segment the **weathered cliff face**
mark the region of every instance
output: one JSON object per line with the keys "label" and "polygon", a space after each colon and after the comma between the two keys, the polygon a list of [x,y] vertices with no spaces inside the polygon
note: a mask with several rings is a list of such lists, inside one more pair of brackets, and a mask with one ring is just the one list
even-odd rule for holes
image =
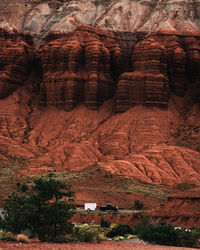
{"label": "weathered cliff face", "polygon": [[114,0],[110,1],[88,0],[82,0],[78,1],[72,0],[65,1],[59,0],[32,1],[26,0],[22,1],[6,0],[1,0],[0,7],[1,25],[13,27],[17,28],[18,31],[28,31],[42,36],[49,31],[61,31],[68,32],[73,30],[82,25],[89,25],[95,27],[104,28],[116,31],[125,31],[129,32],[144,31],[150,33],[155,29],[166,28],[183,32],[187,30],[194,30],[199,31],[200,23],[200,16],[199,12],[200,8],[200,0],[189,0],[185,1],[173,0],[169,1],[161,0],[150,0],[146,1],[142,0]]}
{"label": "weathered cliff face", "polygon": [[[87,26],[83,26],[75,31],[59,37],[54,40],[47,41],[40,49],[40,53],[42,62],[43,74],[43,82],[41,85],[41,101],[44,105],[51,104],[63,107],[67,110],[72,110],[76,104],[81,102],[91,109],[96,109],[107,99],[112,98],[114,91],[116,82],[112,79],[112,75],[118,74],[118,72],[122,58],[121,50],[119,44],[115,41],[115,37],[111,34],[100,30],[96,30]],[[50,37],[46,39],[51,39]]]}
{"label": "weathered cliff face", "polygon": [[[89,166],[95,165],[113,174],[121,175],[143,183],[172,186],[185,182],[200,185],[200,133],[200,110],[199,106],[200,68],[200,46],[198,1],[172,1],[168,4],[164,1],[95,1],[61,1],[31,2],[18,2],[13,5],[13,0],[0,3],[1,24],[0,37],[0,151],[1,163],[19,176],[56,171],[81,171]],[[19,10],[16,22],[13,21],[15,10]],[[29,35],[19,31],[31,31]]]}
{"label": "weathered cliff face", "polygon": [[78,103],[85,103],[88,108],[93,109],[97,109],[104,101],[114,96],[116,112],[126,111],[131,107],[138,104],[143,104],[151,106],[167,107],[169,99],[170,90],[178,95],[183,96],[188,88],[199,84],[200,58],[200,35],[195,33],[181,35],[167,30],[161,30],[152,34],[146,38],[146,34],[142,33],[130,36],[129,34],[109,32],[92,28],[88,26],[82,26],[76,30],[65,35],[54,34],[50,35],[40,50],[43,68],[43,82],[41,86],[41,104],[46,105],[51,104],[64,107],[67,110],[71,110]]}
{"label": "weathered cliff face", "polygon": [[169,98],[169,90],[180,96],[184,95],[186,90],[193,85],[199,86],[200,56],[200,45],[199,34],[194,32],[182,35],[172,32],[169,30],[162,30],[153,33],[145,39],[135,45],[132,54],[132,72],[125,73],[120,76],[116,94],[116,111],[126,111],[128,108],[137,104],[146,104],[152,106],[167,106]]}
{"label": "weathered cliff face", "polygon": [[169,90],[167,67],[166,48],[162,45],[153,39],[149,38],[140,42],[136,45],[132,54],[133,67],[133,72],[124,73],[120,77],[119,82],[117,87],[116,98],[116,109],[118,112],[127,110],[127,109],[138,104],[145,104],[153,106],[168,106]]}
{"label": "weathered cliff face", "polygon": [[8,31],[4,29],[0,29],[0,97],[1,99],[6,97],[20,86],[22,86],[27,79],[29,74],[32,70],[33,61],[34,61],[33,57],[33,52],[31,48],[32,39],[30,36],[26,36],[22,34],[19,34],[16,30]]}
{"label": "weathered cliff face", "polygon": [[46,37],[36,54],[33,50],[33,43],[30,35],[22,35],[15,30],[1,29],[1,89],[1,99],[7,96],[18,87],[24,84],[31,75],[35,75],[36,82],[40,82],[40,95],[39,106],[52,105],[63,108],[67,111],[71,110],[79,103],[83,103],[90,109],[97,109],[106,100],[114,97],[115,101],[115,111],[118,112],[126,111],[131,107],[138,104],[143,104],[151,106],[167,107],[169,99],[170,90],[178,95],[183,96],[186,90],[191,87],[190,85],[198,87],[200,76],[200,37],[199,33],[192,32],[182,35],[166,30],[162,30],[153,33],[149,36],[144,33],[138,33],[110,32],[86,26],[82,26],[72,32],[66,33],[51,33]]}

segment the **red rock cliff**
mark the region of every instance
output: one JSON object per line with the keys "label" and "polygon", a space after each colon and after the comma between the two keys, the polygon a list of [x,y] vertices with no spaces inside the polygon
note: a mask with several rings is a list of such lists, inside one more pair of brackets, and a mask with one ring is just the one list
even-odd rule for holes
{"label": "red rock cliff", "polygon": [[104,101],[114,96],[116,112],[122,112],[137,104],[143,104],[153,106],[167,107],[170,90],[178,95],[183,96],[186,89],[195,84],[198,85],[200,77],[200,35],[196,33],[179,34],[168,30],[162,30],[152,33],[149,37],[145,38],[145,33],[115,32],[107,31],[86,26],[82,26],[74,31],[67,33],[51,33],[47,36],[38,52],[40,60],[37,61],[32,48],[33,44],[30,36],[21,34],[14,30],[10,31],[2,29],[0,33],[1,59],[0,77],[1,85],[0,97],[3,98],[7,96],[18,87],[23,85],[27,80],[31,72],[36,71],[36,77],[42,78],[40,85],[40,106],[52,105],[63,108],[67,111],[71,110],[79,103],[84,103],[89,109],[97,109]]}
{"label": "red rock cliff", "polygon": [[114,82],[112,76],[119,68],[122,59],[120,47],[112,33],[110,34],[104,31],[96,30],[93,28],[83,26],[73,32],[68,33],[53,40],[47,41],[40,50],[43,70],[43,82],[41,85],[41,104],[46,105],[52,104],[54,105],[63,107],[67,110],[73,109],[76,104],[81,102],[85,103],[88,108],[93,109],[97,109],[103,102],[105,100],[112,97],[115,89],[116,82]]}
{"label": "red rock cliff", "polygon": [[14,30],[9,31],[5,29],[0,29],[0,97],[1,99],[6,97],[10,94],[20,86],[22,86],[27,79],[29,74],[32,70],[33,64],[33,52],[31,47],[32,45],[32,39],[30,36],[21,34]]}
{"label": "red rock cliff", "polygon": [[52,34],[47,37],[44,44],[40,49],[43,71],[43,82],[41,85],[41,105],[55,105],[70,110],[74,108],[77,103],[85,103],[88,108],[97,110],[104,100],[112,98],[115,93],[116,112],[124,111],[137,104],[143,104],[153,106],[167,107],[170,89],[176,94],[183,96],[189,85],[199,81],[199,59],[200,53],[199,46],[199,35],[193,34],[178,35],[170,31],[162,31],[154,33],[146,39],[144,33],[131,34],[110,32],[92,28],[87,26],[82,26],[75,31],[65,34]]}

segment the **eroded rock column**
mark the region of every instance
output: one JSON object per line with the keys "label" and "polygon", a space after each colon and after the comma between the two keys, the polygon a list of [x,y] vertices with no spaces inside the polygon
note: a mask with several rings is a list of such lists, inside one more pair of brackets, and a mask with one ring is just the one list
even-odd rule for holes
{"label": "eroded rock column", "polygon": [[144,104],[154,106],[167,106],[168,102],[169,90],[167,74],[167,70],[166,51],[165,47],[151,38],[145,40],[138,43],[135,47],[132,58],[134,71],[122,74],[120,77],[116,94],[116,111],[121,112],[125,111],[131,107],[138,104]]}

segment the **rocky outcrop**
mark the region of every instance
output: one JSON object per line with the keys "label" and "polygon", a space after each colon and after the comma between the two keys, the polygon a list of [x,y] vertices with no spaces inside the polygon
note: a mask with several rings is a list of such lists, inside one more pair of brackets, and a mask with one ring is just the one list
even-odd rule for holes
{"label": "rocky outcrop", "polygon": [[200,79],[200,43],[199,34],[192,34],[188,34],[181,39],[183,39],[183,43],[187,54],[186,59],[186,75],[190,82],[197,82],[195,83],[199,85]]}
{"label": "rocky outcrop", "polygon": [[0,97],[1,99],[6,97],[10,94],[20,86],[22,86],[27,79],[29,74],[32,70],[33,62],[33,54],[31,46],[32,44],[32,38],[27,35],[19,34],[17,31],[13,30],[0,29]]}
{"label": "rocky outcrop", "polygon": [[188,83],[195,82],[199,81],[199,70],[200,46],[199,33],[191,32],[186,32],[182,34],[170,31],[170,30],[163,29],[153,33],[151,35],[155,40],[164,45],[167,51],[168,76],[170,81],[170,87],[175,93],[179,95],[183,95],[188,87]]}
{"label": "rocky outcrop", "polygon": [[145,104],[153,106],[167,106],[168,102],[169,90],[167,72],[166,48],[157,42],[153,39],[148,39],[138,43],[135,47],[132,58],[134,71],[129,73],[125,73],[120,76],[119,82],[117,87],[116,98],[116,111],[119,112],[124,111],[133,106],[137,104]]}
{"label": "rocky outcrop", "polygon": [[24,35],[14,30],[1,29],[1,79],[2,85],[1,98],[5,97],[14,90],[25,83],[30,73],[34,72],[36,78],[42,78],[40,85],[40,106],[53,105],[64,108],[67,111],[71,110],[79,103],[84,103],[89,109],[97,109],[106,100],[115,96],[116,112],[122,112],[137,104],[141,104],[152,106],[167,107],[169,98],[169,92],[171,91],[178,95],[183,96],[186,89],[190,88],[190,85],[198,86],[200,78],[199,74],[200,70],[200,46],[199,33],[193,32],[182,34],[166,29],[162,29],[145,38],[146,34],[142,32],[131,33],[121,32],[114,32],[93,28],[89,26],[81,26],[73,32],[65,33],[51,33],[44,39],[43,44],[38,51],[38,56],[36,57],[32,50],[33,42],[30,35]]}
{"label": "rocky outcrop", "polygon": [[105,100],[112,97],[115,88],[112,76],[118,71],[121,61],[121,50],[119,44],[115,42],[115,37],[111,34],[100,30],[96,30],[87,26],[83,26],[75,31],[59,37],[52,41],[48,41],[49,37],[44,45],[40,50],[43,70],[43,82],[40,87],[41,93],[41,105],[51,104],[63,107],[67,110],[71,110],[76,104],[81,102],[85,103],[88,108],[93,109],[97,109],[103,102]]}
{"label": "rocky outcrop", "polygon": [[200,19],[199,12],[200,4],[199,0],[192,0],[180,1],[176,0],[166,1],[148,0],[150,1],[136,0],[113,0],[109,1],[89,0],[88,1],[82,0],[77,1],[73,0],[64,1],[62,0],[47,0],[43,1],[15,0],[2,0],[0,3],[0,24],[6,26],[14,27],[19,31],[29,31],[36,35],[40,38],[50,31],[60,31],[68,32],[74,30],[81,25],[89,25],[95,27],[116,31],[131,32],[141,31],[150,33],[161,28],[166,28],[183,32],[187,30],[193,30],[200,31]]}
{"label": "rocky outcrop", "polygon": [[187,34],[183,35],[177,34],[168,30],[161,30],[152,34],[145,40],[145,33],[128,34],[118,32],[114,33],[92,28],[88,26],[82,26],[76,30],[67,34],[53,33],[46,38],[45,43],[40,50],[43,68],[43,82],[41,85],[41,105],[50,104],[63,107],[67,110],[71,110],[76,104],[81,102],[91,109],[96,109],[106,100],[110,98],[115,94],[116,112],[122,112],[137,104],[142,104],[150,106],[167,107],[169,98],[169,90],[173,91],[177,95],[183,96],[190,83],[198,84],[199,78],[199,34]]}
{"label": "rocky outcrop", "polygon": [[137,104],[143,104],[153,106],[167,107],[169,96],[169,90],[180,96],[184,95],[186,90],[191,87],[191,84],[198,86],[200,79],[199,74],[200,68],[199,64],[200,60],[200,45],[199,34],[193,33],[178,34],[169,30],[164,29],[151,34],[149,37],[137,43],[133,50],[132,57],[132,72],[124,73],[120,76],[115,98],[116,102],[116,112],[122,112]]}

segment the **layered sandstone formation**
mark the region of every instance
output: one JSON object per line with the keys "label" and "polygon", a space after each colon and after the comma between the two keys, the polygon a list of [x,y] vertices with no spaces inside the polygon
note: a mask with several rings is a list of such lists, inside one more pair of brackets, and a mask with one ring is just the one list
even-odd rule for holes
{"label": "layered sandstone formation", "polygon": [[145,104],[153,106],[167,106],[168,102],[169,90],[167,72],[166,49],[164,46],[154,40],[154,39],[149,38],[145,40],[140,42],[135,46],[132,57],[133,62],[133,66],[134,71],[129,73],[125,73],[120,76],[119,82],[117,87],[116,98],[116,109],[118,112],[127,110],[129,108],[137,104]]}
{"label": "layered sandstone formation", "polygon": [[[133,34],[107,31],[86,26],[82,26],[72,32],[66,33],[49,33],[38,50],[33,52],[33,47],[30,36],[21,35],[15,31],[9,32],[2,29],[2,41],[1,99],[0,107],[1,127],[0,148],[4,153],[5,161],[9,159],[9,155],[14,155],[18,162],[18,155],[25,158],[30,164],[19,173],[43,172],[56,170],[81,170],[93,164],[97,164],[111,173],[125,176],[141,182],[160,185],[172,185],[183,182],[199,184],[199,153],[186,148],[177,147],[183,145],[198,151],[198,133],[194,132],[199,130],[199,108],[197,103],[193,108],[191,101],[186,111],[193,110],[190,118],[183,113],[188,98],[178,97],[183,95],[187,89],[199,86],[199,35],[195,33],[182,35],[164,30],[153,33],[149,36],[143,33]],[[177,130],[183,122],[191,129],[181,132],[180,138],[176,138]],[[195,133],[191,137],[192,145],[182,144],[183,140],[187,140],[188,133]],[[171,99],[170,92],[176,95]],[[127,111],[122,114],[116,114],[123,111]],[[161,110],[163,106],[167,109]]]}
{"label": "layered sandstone formation", "polygon": [[[0,1],[0,165],[1,184],[7,183],[6,178],[14,179],[37,174],[74,171],[81,172],[94,167],[96,171],[106,172],[104,181],[109,172],[110,177],[117,175],[119,181],[124,178],[147,185],[167,186],[173,188],[185,183],[200,186],[200,110],[199,106],[200,100],[200,43],[199,24],[199,1],[164,1],[131,1],[127,0],[103,1],[18,1]],[[87,185],[78,195],[90,192],[90,200],[94,199],[97,192]],[[14,22],[16,9],[18,14]]]}
{"label": "layered sandstone formation", "polygon": [[168,73],[170,81],[170,86],[176,94],[180,95],[184,94],[185,89],[189,87],[187,84],[192,83],[196,81],[198,85],[199,77],[199,68],[200,50],[200,46],[199,33],[193,32],[183,32],[182,34],[174,32],[167,30],[159,30],[158,32],[154,32],[150,35],[156,40],[165,46],[167,51]]}
{"label": "layered sandstone formation", "polygon": [[193,33],[187,33],[183,35],[178,34],[169,30],[164,29],[151,34],[148,38],[137,43],[132,54],[132,72],[125,73],[120,76],[116,94],[116,110],[120,112],[125,110],[137,104],[144,104],[154,106],[167,106],[169,98],[169,90],[171,90],[178,95],[183,96],[185,92],[190,86],[192,84],[198,86],[200,81],[199,74],[200,68],[199,64],[200,58],[200,45],[199,34]]}
{"label": "layered sandstone formation", "polygon": [[[2,81],[11,83],[4,83],[5,88],[3,97],[9,94],[9,87],[11,92],[27,80],[30,68],[36,68],[40,75],[37,81],[40,85],[40,106],[53,105],[63,108],[68,111],[73,109],[79,103],[85,103],[88,108],[97,109],[106,100],[114,97],[116,105],[115,112],[121,112],[127,110],[134,105],[141,104],[152,106],[167,107],[170,91],[182,96],[190,85],[199,82],[199,60],[200,56],[199,33],[199,12],[200,4],[199,0],[181,2],[174,0],[169,3],[165,1],[133,1],[129,0],[101,1],[96,0],[88,1],[83,0],[79,1],[70,0],[65,2],[59,0],[55,1],[48,0],[44,2],[38,1],[17,1],[10,0],[0,2],[0,12],[1,16],[0,25],[3,29],[11,29],[19,37],[22,32],[28,32],[33,36],[35,49],[41,45],[34,63],[30,57],[30,49],[18,48],[20,41],[14,48],[5,50],[2,61],[21,50],[17,56],[16,69],[3,69]],[[6,71],[13,71],[11,80],[4,75]],[[7,46],[5,42],[1,41],[2,46]],[[20,38],[25,42],[24,38]]]}
{"label": "layered sandstone formation", "polygon": [[0,97],[1,99],[6,97],[10,94],[20,86],[22,86],[27,79],[29,74],[32,70],[33,60],[33,52],[31,47],[32,43],[32,38],[27,35],[20,34],[15,30],[9,30],[0,28],[0,33]]}
{"label": "layered sandstone formation", "polygon": [[[2,164],[7,164],[9,169],[13,169],[13,166],[19,166],[18,171],[13,172],[21,176],[58,171],[81,171],[85,169],[89,166],[98,165],[99,169],[104,169],[114,175],[116,174],[139,182],[151,184],[172,186],[182,183],[190,183],[198,186],[200,182],[199,155],[197,151],[176,146],[176,142],[170,128],[172,122],[177,124],[182,123],[182,118],[179,112],[184,107],[179,105],[184,105],[180,100],[175,98],[169,106],[168,110],[161,110],[158,108],[149,108],[139,105],[130,109],[126,112],[113,115],[114,105],[111,100],[106,102],[97,110],[90,110],[83,105],[79,105],[71,111],[67,112],[61,109],[59,110],[55,107],[47,107],[39,110],[35,104],[37,94],[32,93],[23,86],[6,99],[0,101],[0,115],[1,129],[0,144],[1,160]],[[200,128],[199,119],[194,122],[196,128]],[[193,139],[198,138],[198,133],[195,134]],[[197,109],[196,118],[200,113]],[[196,147],[198,150],[198,140]]]}
{"label": "layered sandstone formation", "polygon": [[142,104],[150,106],[167,107],[169,99],[170,91],[182,97],[191,84],[198,86],[200,66],[199,64],[200,48],[199,34],[194,33],[181,35],[167,30],[161,30],[152,34],[146,38],[144,33],[138,33],[132,36],[129,34],[108,32],[86,26],[82,26],[75,31],[65,34],[54,33],[49,34],[39,52],[41,56],[43,71],[43,81],[41,85],[41,106],[52,104],[58,107],[63,107],[67,110],[71,110],[79,103],[85,103],[88,108],[97,110],[104,100],[114,97],[116,105],[114,111],[119,112],[126,111],[131,107],[138,104]]}
{"label": "layered sandstone formation", "polygon": [[121,60],[121,50],[118,43],[116,43],[113,35],[100,30],[96,30],[87,26],[83,26],[75,31],[59,37],[57,39],[48,41],[51,37],[47,38],[47,42],[41,47],[40,52],[42,61],[43,73],[43,82],[41,85],[41,101],[44,105],[51,104],[63,107],[67,110],[73,109],[76,104],[81,102],[85,103],[88,108],[93,109],[97,109],[103,102],[103,101],[112,97],[115,88],[112,76],[119,67]]}

